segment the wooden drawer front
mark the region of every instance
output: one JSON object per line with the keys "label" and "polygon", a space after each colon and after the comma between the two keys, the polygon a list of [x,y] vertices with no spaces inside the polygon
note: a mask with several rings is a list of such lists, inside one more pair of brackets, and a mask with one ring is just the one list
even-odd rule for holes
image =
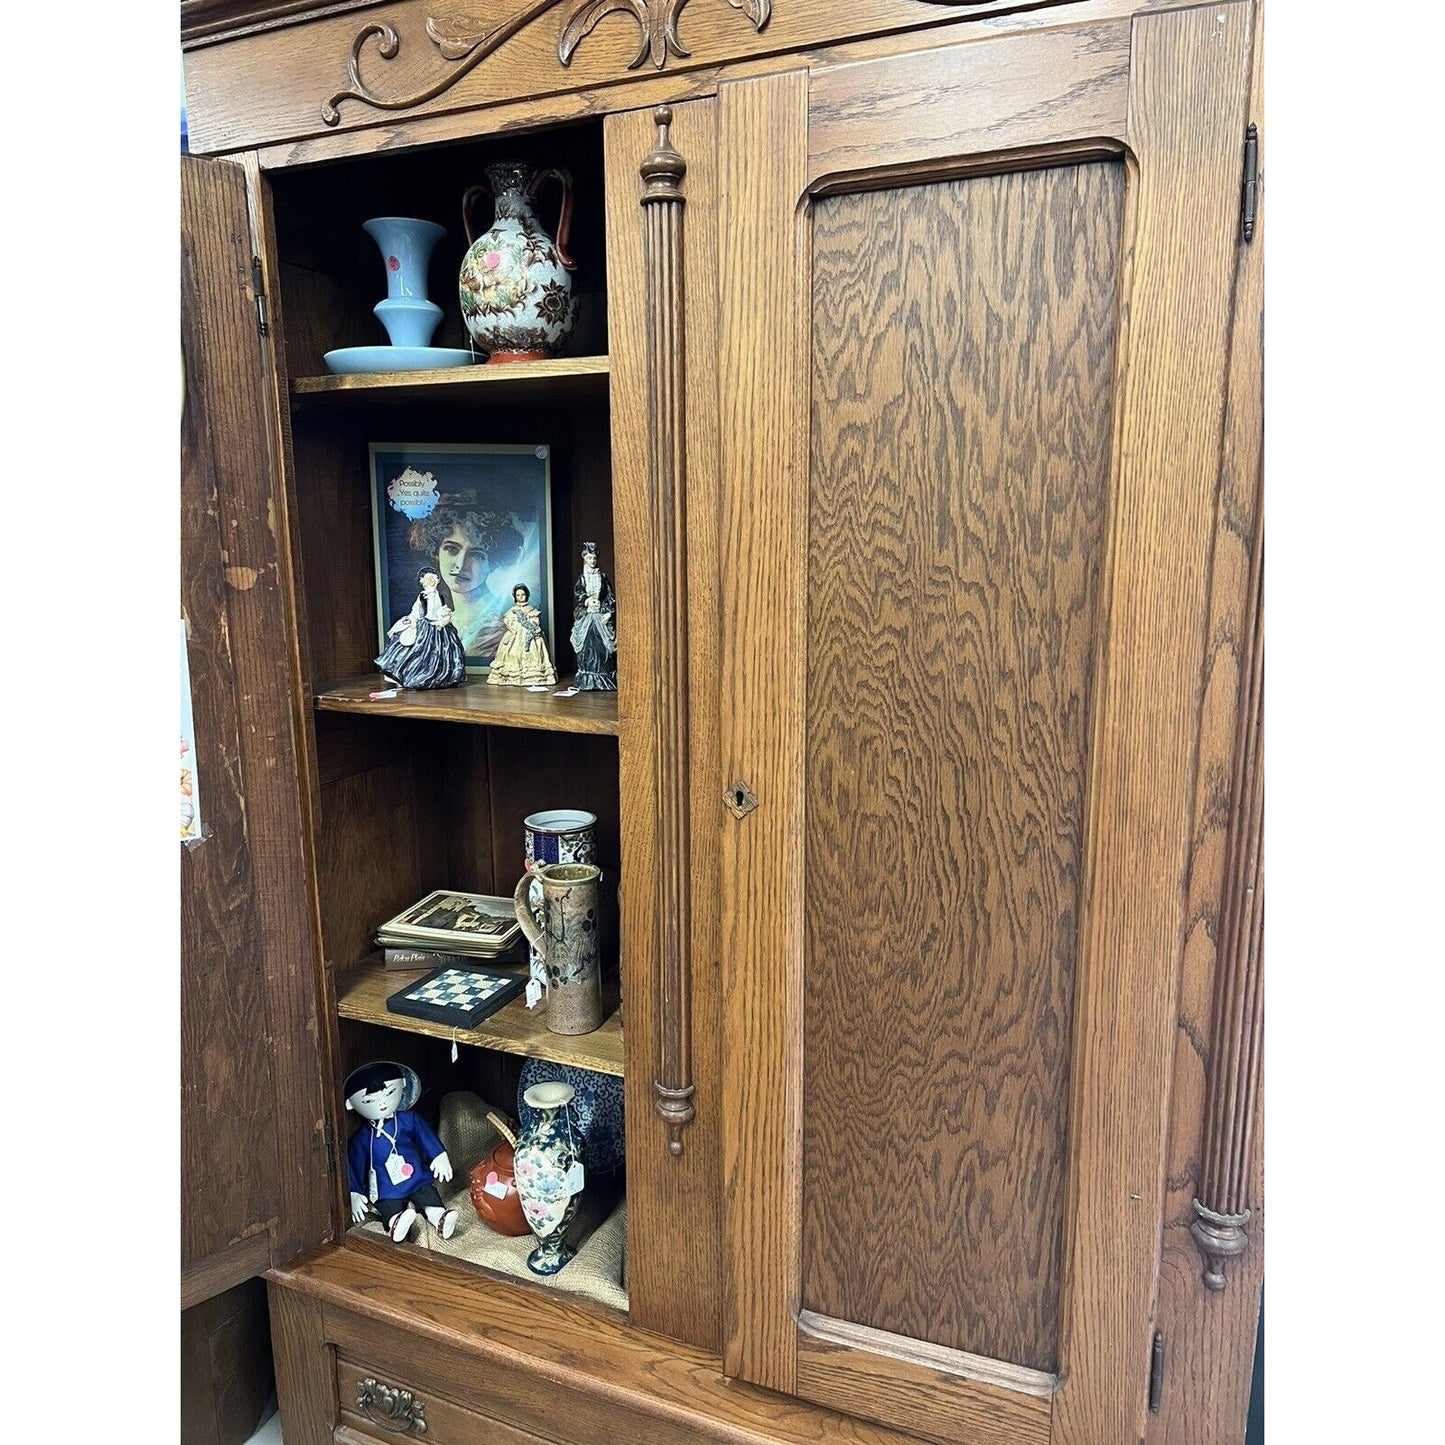
{"label": "wooden drawer front", "polygon": [[429,1391],[420,1391],[375,1368],[338,1356],[337,1379],[341,1423],[334,1438],[343,1442],[418,1440],[433,1445],[557,1445],[552,1441],[454,1403]]}

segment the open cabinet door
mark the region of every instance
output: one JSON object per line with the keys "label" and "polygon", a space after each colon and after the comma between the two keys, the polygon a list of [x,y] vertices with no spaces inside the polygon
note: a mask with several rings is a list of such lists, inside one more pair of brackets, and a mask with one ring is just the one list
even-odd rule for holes
{"label": "open cabinet door", "polygon": [[1118,1445],[1145,1436],[1209,594],[1240,221],[1253,17],[1249,3],[1068,23],[719,87],[720,386],[723,776],[738,809],[722,830],[727,1373],[940,1441],[993,1445]]}
{"label": "open cabinet door", "polygon": [[258,323],[245,172],[236,164],[182,157],[182,341],[184,376],[181,453],[181,606],[194,724],[194,749],[181,760],[193,777],[203,835],[184,843],[181,874],[182,1198],[182,1308],[198,1303],[320,1242],[332,1230],[324,1099],[318,1056],[314,908],[303,844],[303,794],[297,770],[293,629],[277,563],[285,538],[285,513],[276,483],[274,371]]}

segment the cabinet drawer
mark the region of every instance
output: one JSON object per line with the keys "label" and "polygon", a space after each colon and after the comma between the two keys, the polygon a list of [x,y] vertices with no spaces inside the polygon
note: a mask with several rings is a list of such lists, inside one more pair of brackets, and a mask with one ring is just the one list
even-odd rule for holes
{"label": "cabinet drawer", "polygon": [[376,1442],[380,1445],[391,1445],[400,1440],[418,1440],[433,1445],[557,1445],[549,1440],[453,1402],[430,1391],[421,1391],[380,1370],[338,1355],[337,1374],[340,1426],[335,1437],[342,1442]]}

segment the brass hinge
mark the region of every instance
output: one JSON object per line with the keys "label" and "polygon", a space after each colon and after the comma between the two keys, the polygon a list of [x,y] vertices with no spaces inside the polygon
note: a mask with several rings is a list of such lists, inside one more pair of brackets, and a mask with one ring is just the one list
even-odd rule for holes
{"label": "brass hinge", "polygon": [[1149,1412],[1157,1414],[1161,1408],[1165,1358],[1164,1338],[1162,1333],[1155,1333],[1151,1351],[1148,1404]]}
{"label": "brass hinge", "polygon": [[257,314],[258,332],[263,338],[270,334],[266,312],[266,299],[264,290],[262,266],[259,256],[253,256],[252,267],[252,280],[253,292]]}
{"label": "brass hinge", "polygon": [[1258,197],[1258,130],[1255,122],[1250,122],[1247,127],[1245,141],[1242,210],[1242,236],[1246,243],[1252,242],[1256,224]]}

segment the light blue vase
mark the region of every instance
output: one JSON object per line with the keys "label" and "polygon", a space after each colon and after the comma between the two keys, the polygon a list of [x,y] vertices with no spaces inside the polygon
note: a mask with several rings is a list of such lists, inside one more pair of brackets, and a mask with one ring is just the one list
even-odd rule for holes
{"label": "light blue vase", "polygon": [[373,311],[385,327],[392,346],[422,348],[429,346],[442,316],[441,308],[427,298],[428,267],[434,247],[445,233],[445,227],[418,218],[380,217],[363,222],[363,228],[379,247],[385,263],[388,289],[387,298],[376,305]]}

